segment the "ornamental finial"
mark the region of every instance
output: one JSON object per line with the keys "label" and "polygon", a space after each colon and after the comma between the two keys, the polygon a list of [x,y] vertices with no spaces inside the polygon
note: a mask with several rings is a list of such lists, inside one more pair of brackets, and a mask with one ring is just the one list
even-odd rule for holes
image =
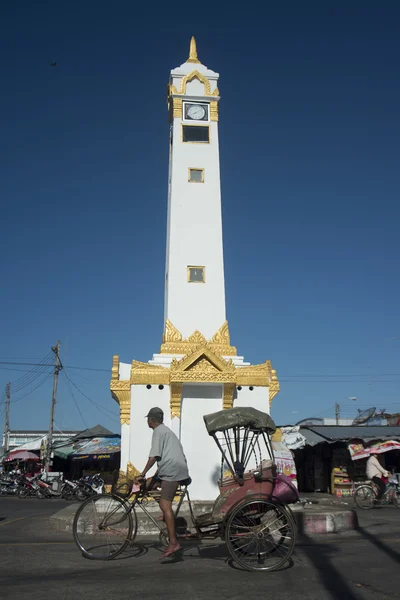
{"label": "ornamental finial", "polygon": [[194,36],[192,36],[190,43],[190,50],[189,57],[186,62],[191,63],[196,63],[200,64],[200,59],[199,61],[197,53],[196,42]]}

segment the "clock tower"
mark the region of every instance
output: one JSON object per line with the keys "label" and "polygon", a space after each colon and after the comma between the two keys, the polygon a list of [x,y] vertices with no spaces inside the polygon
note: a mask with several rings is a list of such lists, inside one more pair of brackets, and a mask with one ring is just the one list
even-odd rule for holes
{"label": "clock tower", "polygon": [[164,310],[164,329],[160,351],[147,362],[123,363],[114,355],[110,388],[113,398],[119,403],[121,419],[121,479],[130,479],[142,469],[147,460],[151,436],[144,417],[152,407],[159,406],[164,412],[164,421],[182,441],[192,478],[191,497],[200,500],[211,500],[217,496],[217,480],[221,470],[219,451],[205,429],[202,415],[237,406],[251,406],[268,413],[271,401],[279,390],[278,379],[270,361],[255,365],[247,364],[231,344],[228,324],[226,320],[218,129],[219,105],[218,74],[201,63],[197,55],[196,42],[191,38],[189,56],[185,63],[171,71],[168,87],[169,137],[168,206]]}
{"label": "clock tower", "polygon": [[218,105],[220,98],[217,85],[219,74],[202,65],[198,59],[195,40],[191,39],[189,59],[181,66],[171,71],[169,87],[170,150],[166,266],[165,291],[165,320],[171,323],[187,338],[197,329],[209,340],[224,323],[226,318],[222,231],[218,127]]}

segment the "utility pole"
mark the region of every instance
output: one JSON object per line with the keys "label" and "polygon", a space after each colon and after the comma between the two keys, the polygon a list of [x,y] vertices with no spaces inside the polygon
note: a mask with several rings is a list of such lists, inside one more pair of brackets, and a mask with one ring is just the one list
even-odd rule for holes
{"label": "utility pole", "polygon": [[9,431],[10,433],[9,424],[9,420],[10,398],[11,396],[10,391],[11,387],[11,383],[9,382],[6,387],[6,408],[5,417],[4,440],[4,444],[5,452],[8,453],[9,449]]}
{"label": "utility pole", "polygon": [[335,403],[335,411],[336,421],[336,425],[339,425],[340,411],[340,405],[337,403]]}
{"label": "utility pole", "polygon": [[50,420],[46,452],[45,467],[46,472],[48,472],[50,467],[52,450],[53,442],[54,418],[54,414],[56,402],[56,398],[58,381],[59,372],[61,371],[62,367],[60,359],[60,341],[58,341],[56,346],[54,346],[50,349],[55,353],[55,365],[53,387]]}

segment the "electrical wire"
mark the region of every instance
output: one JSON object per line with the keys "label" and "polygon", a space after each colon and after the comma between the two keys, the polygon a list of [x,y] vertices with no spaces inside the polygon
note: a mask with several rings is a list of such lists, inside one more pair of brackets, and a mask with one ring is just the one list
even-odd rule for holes
{"label": "electrical wire", "polygon": [[19,402],[27,397],[40,387],[52,377],[53,373],[47,373],[43,379],[33,388],[23,395],[15,399],[11,399],[10,403],[13,404]]}
{"label": "electrical wire", "polygon": [[66,383],[74,402],[77,409],[84,424],[86,429],[88,429],[88,426],[83,416],[78,404],[76,400],[72,389],[71,384],[67,376],[66,375],[65,371],[63,371],[65,378]]}
{"label": "electrical wire", "polygon": [[[65,376],[70,382],[75,389],[90,402],[100,410],[105,415],[105,411],[110,414],[114,419],[118,416],[115,412],[111,411],[110,411],[94,401],[81,390],[70,378],[67,374],[64,366],[64,374]],[[106,414],[106,416],[110,416],[108,415]]]}

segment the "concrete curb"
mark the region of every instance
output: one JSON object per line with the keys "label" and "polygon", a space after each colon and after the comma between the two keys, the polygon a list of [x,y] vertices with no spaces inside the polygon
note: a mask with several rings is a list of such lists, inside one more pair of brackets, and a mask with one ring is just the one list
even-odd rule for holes
{"label": "concrete curb", "polygon": [[318,511],[309,510],[305,509],[304,511],[299,511],[294,513],[300,534],[311,535],[320,534],[339,533],[358,529],[358,518],[355,510],[342,510]]}
{"label": "concrete curb", "polygon": [[[339,533],[358,529],[358,520],[356,511],[349,509],[339,509],[334,507],[326,508],[309,506],[293,505],[291,509],[298,527],[298,533],[301,535],[308,535],[313,536],[322,534]],[[74,516],[80,504],[74,504],[67,507],[51,516],[50,520],[52,527],[58,531],[63,531],[72,532]],[[138,522],[138,529],[137,534],[140,536],[159,536],[159,529],[139,510],[136,511]],[[178,529],[186,530],[193,527],[187,507],[183,506],[179,515],[177,523]],[[209,510],[208,503],[203,502],[198,506],[194,502],[194,510],[195,514],[200,514]],[[150,509],[150,512],[158,515],[160,513],[158,506]]]}

